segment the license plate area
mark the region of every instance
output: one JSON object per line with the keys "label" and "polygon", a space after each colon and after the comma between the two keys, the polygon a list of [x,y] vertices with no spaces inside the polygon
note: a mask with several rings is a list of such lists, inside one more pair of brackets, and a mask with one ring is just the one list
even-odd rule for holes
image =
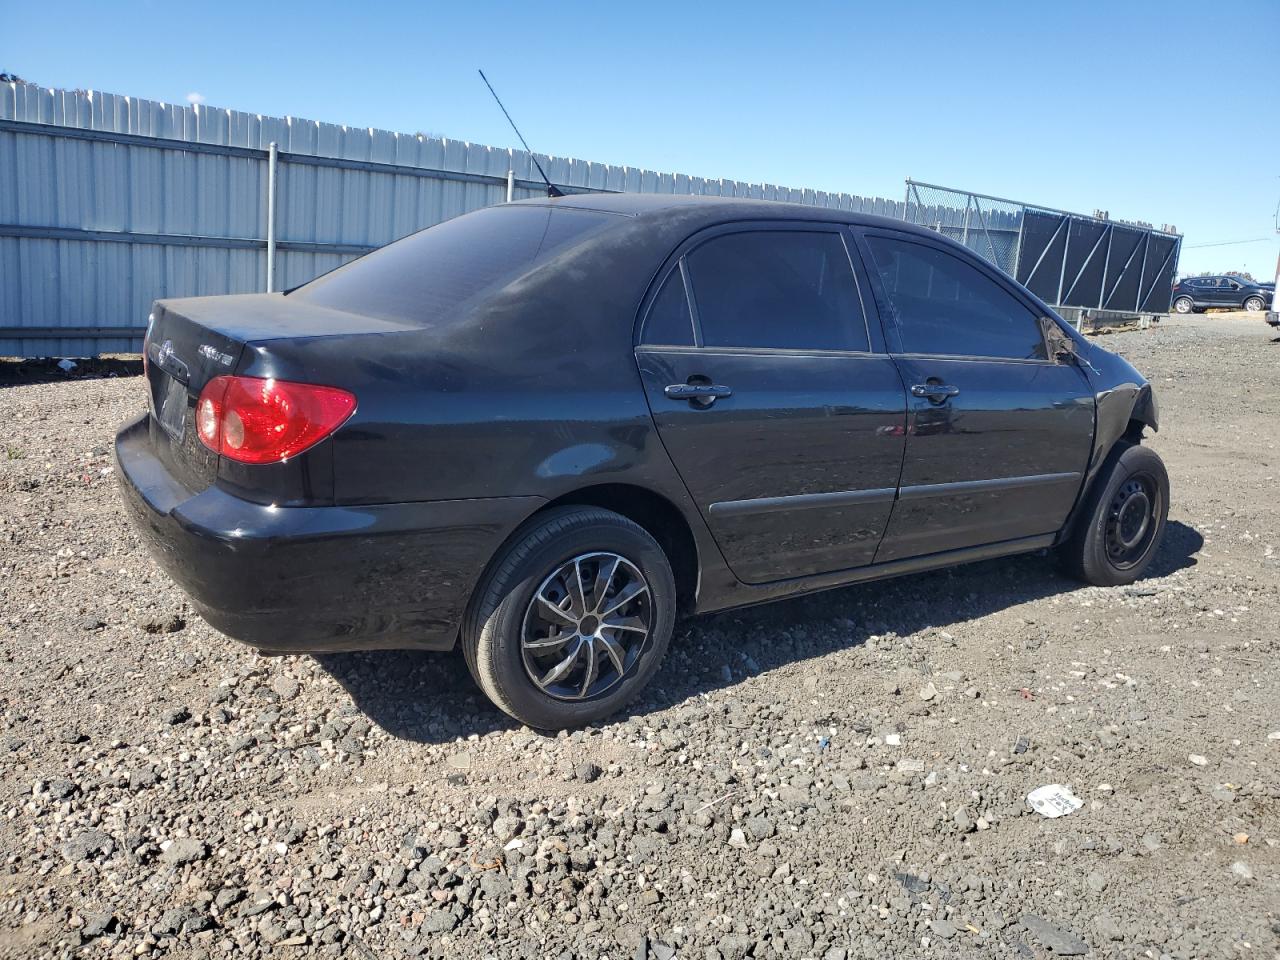
{"label": "license plate area", "polygon": [[173,440],[180,442],[184,439],[187,401],[187,386],[165,372],[160,372],[153,390],[153,412],[160,425]]}

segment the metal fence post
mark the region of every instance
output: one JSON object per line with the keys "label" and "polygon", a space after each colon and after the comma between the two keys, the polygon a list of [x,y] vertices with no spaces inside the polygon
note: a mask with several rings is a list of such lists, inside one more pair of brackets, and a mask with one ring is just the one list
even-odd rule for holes
{"label": "metal fence post", "polygon": [[1063,302],[1063,298],[1065,279],[1065,272],[1070,246],[1070,234],[1072,225],[1074,218],[1069,215],[1065,218],[1066,226],[1066,232],[1064,238],[1064,245],[1057,296],[1055,303],[1061,305]]}
{"label": "metal fence post", "polygon": [[1107,249],[1103,272],[1103,278],[1100,287],[1100,295],[1097,309],[1105,309],[1106,289],[1106,283],[1109,275],[1111,256],[1112,244],[1114,236],[1114,225],[1108,225],[1106,229],[1107,231]]}
{"label": "metal fence post", "polygon": [[1014,242],[1014,249],[1012,257],[1012,268],[1009,272],[1011,277],[1017,280],[1022,246],[1022,240],[1023,228],[1025,221],[1025,206],[1020,205],[1016,214],[1017,231]]}
{"label": "metal fence post", "polygon": [[1138,277],[1134,311],[1136,312],[1140,311],[1142,304],[1142,283],[1145,276],[1145,271],[1149,249],[1151,234],[1148,232],[1143,235],[1143,252],[1142,265],[1140,269]]}
{"label": "metal fence post", "polygon": [[276,244],[275,217],[277,172],[278,166],[278,144],[274,141],[269,144],[268,155],[266,238],[266,292],[271,293],[274,289],[274,279]]}
{"label": "metal fence post", "polygon": [[510,168],[507,173],[506,194],[506,202],[513,202],[514,196],[514,171]]}

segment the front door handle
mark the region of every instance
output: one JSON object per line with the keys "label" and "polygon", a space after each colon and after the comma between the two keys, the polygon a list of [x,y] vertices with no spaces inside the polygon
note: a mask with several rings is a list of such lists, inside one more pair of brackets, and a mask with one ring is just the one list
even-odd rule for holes
{"label": "front door handle", "polygon": [[932,382],[922,384],[916,384],[911,387],[912,395],[919,398],[925,398],[935,404],[941,404],[961,393],[956,386]]}
{"label": "front door handle", "polygon": [[732,389],[723,385],[711,383],[694,383],[670,384],[664,388],[664,393],[667,398],[675,400],[687,400],[697,406],[710,406],[718,399],[732,396]]}

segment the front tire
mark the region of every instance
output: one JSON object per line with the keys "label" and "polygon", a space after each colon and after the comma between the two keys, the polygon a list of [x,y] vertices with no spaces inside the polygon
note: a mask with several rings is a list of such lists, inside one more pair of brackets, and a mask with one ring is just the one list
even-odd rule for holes
{"label": "front tire", "polygon": [[1071,536],[1060,546],[1060,557],[1067,572],[1079,579],[1098,586],[1124,585],[1138,580],[1149,567],[1159,547],[1167,520],[1169,501],[1169,482],[1166,469],[1160,457],[1147,448],[1122,441],[1112,453],[1088,495]]}
{"label": "front tire", "polygon": [[665,655],[675,621],[677,597],[670,561],[649,532],[619,514],[595,507],[563,507],[536,516],[518,532],[479,583],[463,625],[462,646],[470,670],[480,688],[499,709],[531,727],[550,730],[576,727],[598,721],[620,710],[648,684]]}
{"label": "front tire", "polygon": [[1246,299],[1243,305],[1245,310],[1249,312],[1259,312],[1263,310],[1265,304],[1262,298],[1254,296]]}
{"label": "front tire", "polygon": [[1188,314],[1192,312],[1194,308],[1194,303],[1192,299],[1188,297],[1180,297],[1175,300],[1173,305],[1176,312],[1182,314]]}

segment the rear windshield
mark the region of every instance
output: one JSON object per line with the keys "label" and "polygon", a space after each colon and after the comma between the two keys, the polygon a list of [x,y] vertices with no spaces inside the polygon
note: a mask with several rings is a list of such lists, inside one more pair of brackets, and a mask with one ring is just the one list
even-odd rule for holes
{"label": "rear windshield", "polygon": [[374,317],[427,324],[456,312],[466,301],[516,278],[540,261],[546,260],[617,218],[610,214],[545,206],[494,206],[452,219],[392,243],[301,286],[288,295],[327,307]]}

